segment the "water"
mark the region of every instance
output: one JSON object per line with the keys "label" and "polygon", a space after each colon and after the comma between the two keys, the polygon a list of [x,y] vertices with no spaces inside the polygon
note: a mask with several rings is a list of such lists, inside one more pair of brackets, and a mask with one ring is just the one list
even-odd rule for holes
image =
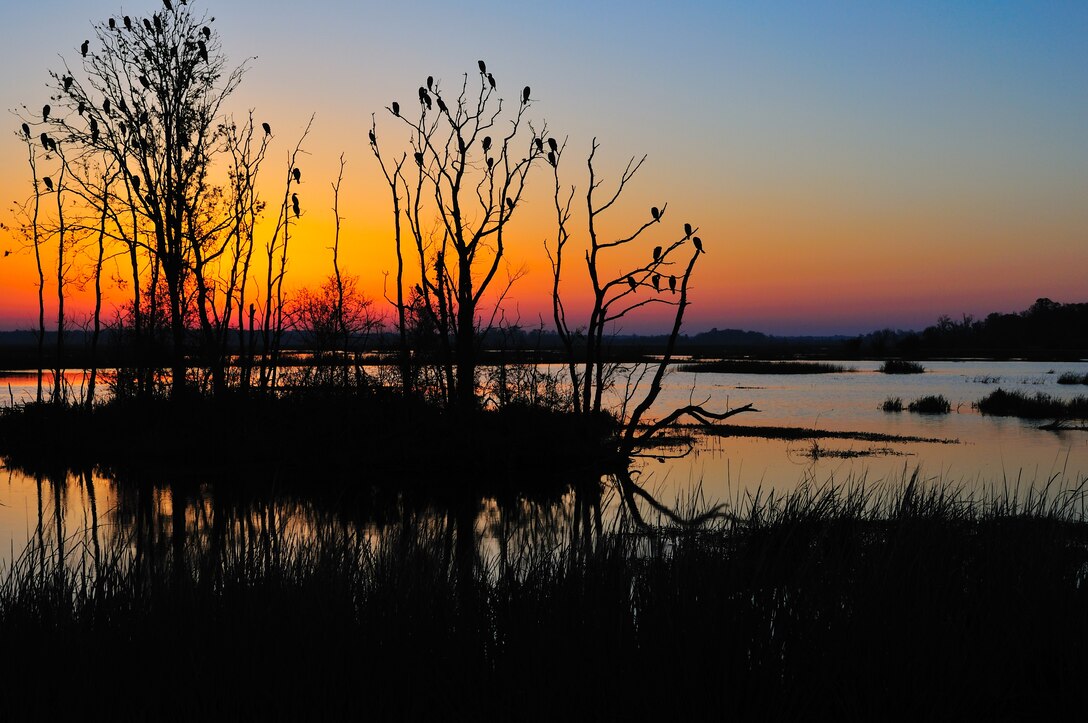
{"label": "water", "polygon": [[[771,375],[671,373],[651,414],[660,416],[677,407],[696,402],[716,411],[751,403],[760,411],[731,417],[728,424],[887,434],[943,440],[939,442],[871,441],[804,437],[790,440],[697,435],[688,447],[651,449],[632,464],[634,478],[666,505],[687,501],[699,489],[706,504],[734,501],[759,489],[789,492],[802,481],[894,483],[920,468],[925,478],[959,486],[973,493],[1028,484],[1074,487],[1088,475],[1088,431],[1039,431],[1040,422],[980,416],[970,405],[999,387],[1068,398],[1088,392],[1085,386],[1056,384],[1061,372],[1088,373],[1087,363],[980,362],[926,362],[927,372],[919,375],[882,375],[874,362],[845,363],[857,372],[814,375]],[[89,472],[33,475],[13,469],[0,469],[0,567],[22,556],[28,545],[77,565],[109,550],[127,554],[136,530],[143,543],[168,547],[182,529],[189,545],[232,531],[242,538],[270,527],[302,535],[333,518],[365,535],[380,534],[384,523],[407,516],[460,527],[473,525],[483,555],[531,539],[548,546],[609,523],[619,503],[607,490],[603,500],[578,500],[575,494],[545,502],[483,500],[462,508],[410,508],[402,502],[374,501],[348,512],[330,503],[283,495],[242,499],[197,479],[182,486],[118,480]],[[953,405],[947,416],[883,412],[879,406],[888,397],[901,397],[904,404],[921,396],[943,394]],[[34,397],[34,375],[8,375],[0,381],[11,385],[3,404]],[[81,374],[69,375],[69,384],[78,391]]]}

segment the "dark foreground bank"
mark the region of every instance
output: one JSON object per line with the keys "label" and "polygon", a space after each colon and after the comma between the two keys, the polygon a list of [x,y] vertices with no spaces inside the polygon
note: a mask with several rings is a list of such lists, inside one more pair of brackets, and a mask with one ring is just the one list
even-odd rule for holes
{"label": "dark foreground bank", "polygon": [[59,564],[57,549],[28,549],[0,583],[0,677],[6,685],[5,718],[43,720],[65,715],[147,720],[245,719],[512,720],[905,719],[1067,719],[1083,715],[1083,682],[1088,672],[1088,527],[1083,493],[971,499],[945,487],[926,491],[912,482],[896,490],[802,489],[786,499],[751,499],[704,530],[643,528],[621,522],[609,533],[572,536],[559,544],[473,538],[454,522],[405,518],[377,529],[361,530],[336,520],[295,531],[274,525],[228,524],[207,538],[172,539],[115,536],[84,565]]}

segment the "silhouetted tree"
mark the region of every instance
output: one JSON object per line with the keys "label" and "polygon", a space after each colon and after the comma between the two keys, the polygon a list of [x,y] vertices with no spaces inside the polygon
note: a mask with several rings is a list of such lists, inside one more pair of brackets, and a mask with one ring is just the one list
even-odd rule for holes
{"label": "silhouetted tree", "polygon": [[[464,410],[477,405],[476,373],[482,301],[497,274],[505,254],[506,230],[522,196],[527,176],[535,161],[544,158],[542,135],[529,125],[525,115],[532,102],[525,92],[515,110],[505,113],[492,76],[482,73],[465,75],[460,87],[447,95],[441,82],[429,77],[427,85],[418,89],[419,113],[408,116],[396,102],[388,111],[411,131],[408,143],[415,165],[414,180],[402,173],[399,194],[404,194],[404,216],[416,246],[422,306],[439,335],[449,402]],[[383,163],[388,183],[395,187],[397,176]],[[404,317],[403,293],[398,291],[398,317]],[[379,154],[377,131],[372,127],[374,151]],[[395,214],[400,207],[398,191],[394,190]]]}
{"label": "silhouetted tree", "polygon": [[[83,44],[79,74],[66,65],[61,73],[54,73],[53,105],[37,124],[49,128],[54,141],[114,160],[127,171],[122,197],[132,212],[133,285],[140,287],[137,248],[150,252],[153,268],[150,287],[154,293],[159,269],[165,281],[172,341],[172,396],[183,396],[186,384],[186,285],[196,266],[204,265],[199,255],[210,237],[223,230],[217,225],[203,227],[198,223],[209,202],[208,171],[221,148],[220,107],[241,81],[243,66],[229,71],[211,20],[196,14],[188,4],[176,4],[146,20],[121,27],[104,23],[94,25],[94,40]],[[151,235],[146,242],[137,241],[137,228],[145,220]]]}

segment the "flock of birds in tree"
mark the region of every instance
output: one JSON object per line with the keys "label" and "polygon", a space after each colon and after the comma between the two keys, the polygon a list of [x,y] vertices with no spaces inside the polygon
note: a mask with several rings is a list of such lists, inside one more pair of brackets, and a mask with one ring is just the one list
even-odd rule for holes
{"label": "flock of birds in tree", "polygon": [[[684,223],[684,240],[691,239],[698,253],[704,253],[701,237],[693,236],[694,230],[690,223]],[[653,265],[661,263],[663,259],[663,247],[659,245],[652,248]],[[656,292],[661,292],[662,275],[655,272],[650,277],[652,286]],[[633,274],[628,274],[625,279],[632,292],[636,292],[639,286]],[[659,223],[664,213],[656,206],[650,209],[652,221]],[[670,293],[675,294],[678,282],[675,275],[670,275],[667,280]]]}
{"label": "flock of birds in tree", "polygon": [[[117,120],[116,131],[121,139],[127,138],[130,131],[146,125],[150,118],[147,110],[131,111],[128,102],[123,96],[116,100],[116,109],[123,118]],[[205,63],[209,63],[208,43],[211,38],[211,29],[205,25],[198,32],[198,38],[185,40],[185,48],[194,53]],[[143,27],[148,33],[162,35],[165,31],[163,15],[156,13],[149,19],[142,19]],[[131,16],[123,16],[120,24],[112,17],[108,19],[107,26],[110,31],[119,32],[123,25],[124,31],[133,32],[136,27]],[[97,145],[102,137],[99,121],[93,116],[88,118],[88,137],[92,145]],[[43,131],[38,138],[46,152],[58,152],[57,140]],[[44,104],[41,115],[42,123],[58,122],[50,105]],[[73,76],[64,75],[61,79],[63,93],[71,96],[75,80]],[[102,116],[112,120],[116,114],[111,111],[112,105],[109,98],[104,98],[101,105]],[[152,90],[152,83],[146,74],[140,74],[136,79],[144,91]],[[91,41],[86,39],[79,45],[80,57],[87,58],[91,51]],[[76,113],[82,117],[88,112],[87,102],[81,99],[76,102]],[[28,122],[22,122],[20,131],[28,142],[32,136],[32,129]],[[175,10],[173,0],[162,0],[167,13]],[[48,192],[55,189],[51,179],[47,177],[42,180]],[[144,49],[144,56],[150,63],[155,59],[150,49]],[[139,133],[134,133],[135,141],[142,147],[145,142]],[[269,125],[264,123],[266,135],[271,133]],[[186,5],[188,0],[176,0],[181,5]],[[177,48],[172,48],[172,54],[177,58]]]}

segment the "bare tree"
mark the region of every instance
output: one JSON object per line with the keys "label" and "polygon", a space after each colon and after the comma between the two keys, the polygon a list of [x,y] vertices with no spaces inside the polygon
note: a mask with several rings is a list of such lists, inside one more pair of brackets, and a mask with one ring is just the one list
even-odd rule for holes
{"label": "bare tree", "polygon": [[159,269],[165,282],[172,342],[171,393],[175,398],[184,395],[186,387],[187,287],[195,262],[196,220],[208,202],[207,174],[219,149],[220,107],[241,81],[244,65],[229,71],[210,18],[197,15],[188,4],[169,4],[164,11],[120,25],[115,22],[95,24],[95,40],[82,45],[79,77],[66,65],[61,73],[54,73],[56,112],[43,114],[41,123],[51,128],[58,141],[117,161],[126,171],[124,192],[134,213],[147,221],[152,236],[146,242],[137,242],[133,220],[133,254],[140,247],[152,257],[151,299],[154,306]]}
{"label": "bare tree", "polygon": [[[643,429],[641,421],[658,397],[681,330],[692,275],[703,248],[697,228],[688,223],[670,239],[657,245],[643,257],[644,261],[612,274],[604,270],[604,255],[615,249],[628,249],[660,226],[666,214],[667,204],[649,209],[648,218],[627,234],[604,240],[599,231],[600,217],[615,206],[647,157],[630,160],[613,190],[602,200],[595,196],[604,182],[597,177],[594,161],[599,145],[595,138],[588,158],[587,223],[588,247],[585,252],[586,267],[593,294],[593,304],[584,331],[570,328],[560,292],[564,253],[570,238],[571,205],[576,191],[573,187],[565,193],[560,181],[558,166],[565,147],[554,147],[554,204],[557,222],[556,238],[552,247],[546,247],[552,268],[553,294],[553,317],[561,343],[565,346],[572,389],[572,404],[576,412],[596,414],[602,413],[604,394],[610,383],[608,358],[605,344],[607,331],[635,311],[651,305],[674,306],[673,324],[662,356],[656,365],[647,391],[627,417],[626,406],[637,394],[638,379],[629,384],[625,397],[621,451],[627,454],[685,415],[707,424],[753,409],[748,405],[722,413],[712,412],[697,404],[687,405]],[[576,341],[583,332],[585,340],[584,358],[579,369]],[[693,250],[686,263],[675,259],[690,245]]]}
{"label": "bare tree", "polygon": [[[525,116],[532,103],[528,86],[522,90],[516,109],[505,115],[494,77],[480,60],[477,80],[466,74],[459,86],[448,93],[431,77],[418,90],[419,114],[402,113],[398,103],[392,103],[387,110],[410,131],[408,143],[416,168],[414,181],[401,173],[399,193],[395,187],[398,177],[382,164],[394,197],[394,214],[400,209],[400,194],[404,199],[404,216],[414,242],[419,269],[418,297],[439,338],[449,402],[464,411],[477,405],[476,372],[483,298],[504,260],[507,227],[521,200],[529,170],[543,157],[545,128],[536,133]],[[406,309],[402,291],[398,290],[398,314],[403,323]],[[375,128],[370,141],[381,161]]]}

